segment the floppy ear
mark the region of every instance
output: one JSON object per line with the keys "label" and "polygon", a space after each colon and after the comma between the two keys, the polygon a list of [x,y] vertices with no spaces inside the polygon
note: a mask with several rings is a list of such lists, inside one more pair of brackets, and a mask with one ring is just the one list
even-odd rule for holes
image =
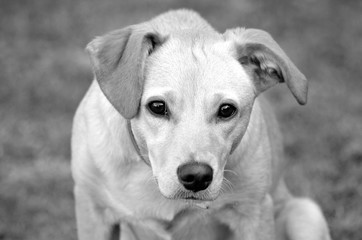
{"label": "floppy ear", "polygon": [[144,81],[144,71],[146,59],[157,46],[161,44],[162,38],[156,32],[146,31],[147,27],[140,25],[135,25],[129,27],[111,32],[103,36],[96,38],[87,45],[86,49],[89,53],[94,73],[102,91],[110,102],[121,115],[127,119],[131,119],[137,114],[143,89]]}
{"label": "floppy ear", "polygon": [[262,30],[237,28],[225,32],[224,37],[229,40],[234,40],[236,55],[239,61],[244,67],[253,80],[258,94],[264,91],[274,85],[280,82],[286,82],[287,85],[299,104],[304,105],[307,101],[307,93],[308,89],[307,80],[304,76],[291,61],[280,47],[268,33]]}

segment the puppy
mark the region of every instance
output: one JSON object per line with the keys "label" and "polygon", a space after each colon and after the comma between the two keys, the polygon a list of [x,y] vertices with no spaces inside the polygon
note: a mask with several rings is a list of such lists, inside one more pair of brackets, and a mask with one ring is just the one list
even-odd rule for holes
{"label": "puppy", "polygon": [[235,28],[220,34],[195,12],[188,10],[178,10],[165,13],[147,22],[127,27],[96,38],[86,46],[93,68],[95,79],[80,105],[74,119],[72,142],[72,170],[75,186],[76,211],[79,240],[128,239],[253,239],[326,240],[330,239],[326,222],[319,207],[312,200],[296,198],[290,194],[283,181],[283,170],[284,160],[280,134],[275,119],[268,106],[258,95],[278,83],[285,82],[299,104],[305,104],[307,100],[307,80],[268,33],[254,29]]}

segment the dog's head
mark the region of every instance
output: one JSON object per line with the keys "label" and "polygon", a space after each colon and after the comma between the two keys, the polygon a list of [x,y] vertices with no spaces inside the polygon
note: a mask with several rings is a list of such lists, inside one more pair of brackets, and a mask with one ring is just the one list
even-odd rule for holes
{"label": "dog's head", "polygon": [[143,157],[149,161],[161,193],[168,198],[211,200],[218,196],[223,180],[224,167],[230,155],[241,140],[247,128],[255,98],[263,91],[280,82],[285,82],[299,103],[305,105],[307,96],[307,81],[268,33],[260,30],[240,28],[229,30],[222,34],[206,32],[179,32],[164,36],[152,30],[145,23],[112,32],[91,42],[87,48],[90,54],[95,74],[101,89],[110,102],[121,115],[132,123],[132,129]]}

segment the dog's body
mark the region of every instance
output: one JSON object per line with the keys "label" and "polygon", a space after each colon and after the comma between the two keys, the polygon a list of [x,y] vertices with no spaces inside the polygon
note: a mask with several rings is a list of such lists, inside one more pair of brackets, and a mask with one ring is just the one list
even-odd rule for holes
{"label": "dog's body", "polygon": [[[78,109],[74,121],[72,144],[72,169],[75,183],[76,210],[79,239],[109,239],[112,235],[112,225],[121,224],[121,239],[289,239],[293,240],[312,239],[329,240],[328,228],[318,206],[310,200],[295,198],[289,194],[283,179],[284,160],[281,139],[275,119],[269,108],[257,95],[279,81],[285,81],[299,102],[306,103],[306,80],[269,36],[263,32],[256,30],[234,29],[220,35],[193,11],[180,10],[166,13],[148,22],[117,31],[95,40],[88,45],[96,78]],[[191,172],[196,179],[189,180]]]}

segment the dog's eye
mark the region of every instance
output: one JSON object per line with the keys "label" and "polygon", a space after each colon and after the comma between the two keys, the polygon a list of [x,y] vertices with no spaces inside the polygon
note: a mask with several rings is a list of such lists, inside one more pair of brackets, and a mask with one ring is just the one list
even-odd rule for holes
{"label": "dog's eye", "polygon": [[163,116],[168,116],[168,112],[167,110],[166,103],[163,101],[153,101],[148,104],[148,108],[153,114]]}
{"label": "dog's eye", "polygon": [[225,120],[230,118],[234,116],[237,110],[236,111],[236,107],[230,104],[222,104],[219,109],[218,112],[217,116],[221,119],[223,119]]}

